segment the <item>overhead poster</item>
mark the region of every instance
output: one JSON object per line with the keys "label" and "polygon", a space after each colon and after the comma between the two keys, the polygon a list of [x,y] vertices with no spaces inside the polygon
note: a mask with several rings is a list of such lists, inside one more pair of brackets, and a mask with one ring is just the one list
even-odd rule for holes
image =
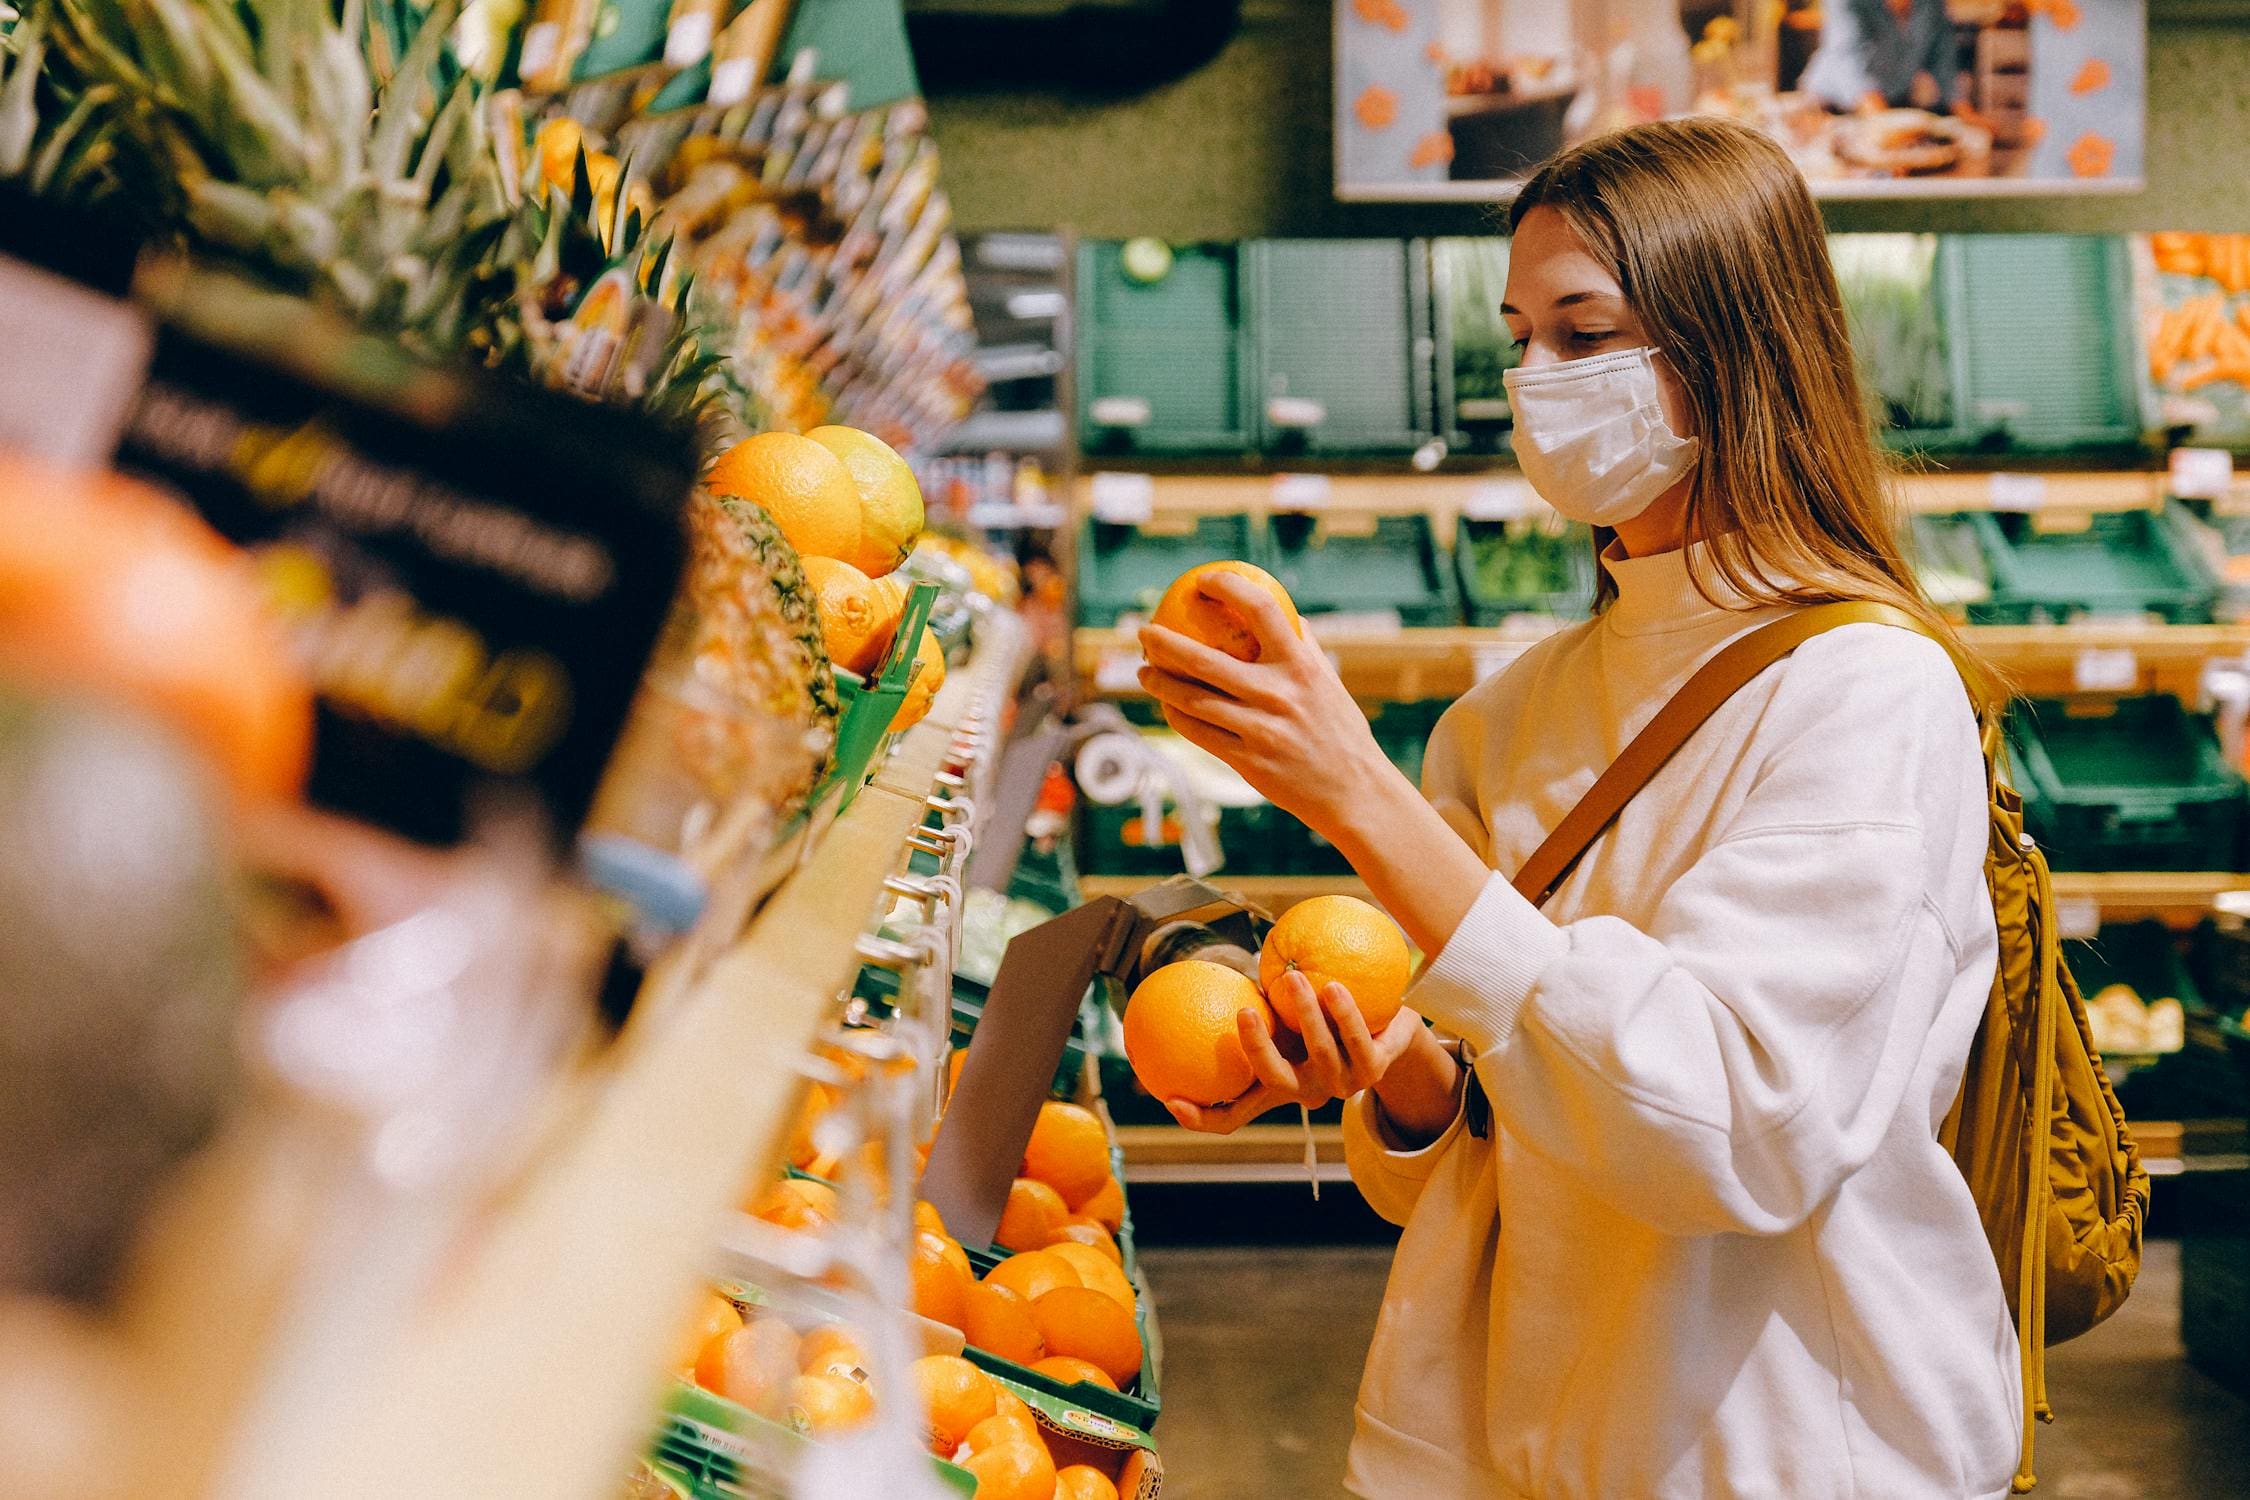
{"label": "overhead poster", "polygon": [[1349,200],[1503,200],[1537,163],[1564,146],[1624,125],[1689,114],[1721,114],[1762,128],[1783,144],[1823,197],[1930,197],[2132,191],[2142,186],[2145,108],[2145,0],[1337,0],[1334,92],[1337,196]]}

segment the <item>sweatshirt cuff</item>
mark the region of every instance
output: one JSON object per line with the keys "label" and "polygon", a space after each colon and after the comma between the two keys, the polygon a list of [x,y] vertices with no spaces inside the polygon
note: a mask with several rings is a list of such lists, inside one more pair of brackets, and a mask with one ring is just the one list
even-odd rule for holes
{"label": "sweatshirt cuff", "polygon": [[1495,871],[1441,951],[1428,963],[1404,1002],[1448,1032],[1464,1039],[1481,1057],[1506,1043],[1545,966],[1568,950],[1568,937],[1515,890],[1506,878]]}

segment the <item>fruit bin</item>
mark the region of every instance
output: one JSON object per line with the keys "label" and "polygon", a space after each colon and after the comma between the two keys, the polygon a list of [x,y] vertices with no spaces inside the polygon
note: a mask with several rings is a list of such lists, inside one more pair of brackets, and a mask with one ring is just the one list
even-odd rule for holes
{"label": "fruit bin", "polygon": [[1226,244],[1171,247],[1152,241],[1082,243],[1077,264],[1079,424],[1088,453],[1239,454],[1251,444],[1255,424],[1247,379],[1237,246]]}
{"label": "fruit bin", "polygon": [[1595,581],[1590,531],[1574,524],[1559,531],[1534,519],[1485,521],[1463,517],[1457,524],[1453,552],[1456,576],[1468,625],[1489,628],[1517,615],[1549,616],[1557,620],[1583,620],[1590,611]]}
{"label": "fruit bin", "polygon": [[1391,515],[1372,518],[1372,525],[1347,526],[1332,517],[1285,511],[1270,518],[1264,562],[1305,614],[1395,615],[1401,625],[1412,627],[1456,625],[1461,622],[1461,609],[1450,565],[1426,515]]}
{"label": "fruit bin", "polygon": [[1270,454],[1364,454],[1408,452],[1429,440],[1433,431],[1429,277],[1426,245],[1422,241],[1360,238],[1259,240],[1243,247],[1249,348],[1255,362],[1254,397],[1259,446]]}
{"label": "fruit bin", "polygon": [[[788,1444],[809,1441],[800,1434],[687,1381],[676,1381],[666,1397],[664,1416],[651,1449],[658,1460],[687,1478],[697,1500],[743,1500],[787,1492],[777,1479],[763,1472],[761,1455]],[[973,1500],[979,1486],[973,1474],[934,1456],[930,1461],[939,1481],[964,1500]]]}
{"label": "fruit bin", "polygon": [[1091,627],[1112,627],[1126,615],[1145,616],[1153,610],[1164,589],[1188,569],[1206,562],[1253,557],[1253,525],[1246,514],[1198,517],[1190,527],[1153,522],[1145,526],[1088,520],[1078,558],[1077,605],[1079,624]]}
{"label": "fruit bin", "polygon": [[2244,810],[2243,780],[2225,761],[2210,717],[2190,713],[2171,696],[2153,695],[2106,701],[2040,700],[2019,704],[2010,717],[2010,737],[2028,824],[2058,870],[2230,870],[2238,867]]}
{"label": "fruit bin", "polygon": [[[1150,1330],[1149,1293],[1136,1268],[1127,1270],[1138,1294],[1135,1316],[1143,1351],[1143,1367],[1128,1388],[1115,1392],[1089,1382],[1065,1383],[971,1344],[964,1347],[964,1356],[988,1372],[1057,1401],[1073,1404],[1143,1433],[1152,1433],[1161,1409],[1157,1347]],[[966,1252],[979,1281],[1011,1253],[998,1247],[983,1249],[968,1245]]]}
{"label": "fruit bin", "polygon": [[815,806],[832,788],[841,787],[839,810],[849,807],[868,780],[890,738],[890,726],[907,693],[916,663],[916,647],[938,597],[938,586],[932,583],[917,583],[909,593],[891,649],[869,680],[839,668],[834,672],[840,709],[831,768],[814,792]]}
{"label": "fruit bin", "polygon": [[2221,583],[2191,533],[2187,512],[2174,502],[2159,510],[2140,509],[2093,513],[2082,531],[2041,530],[2039,516],[2023,512],[1975,512],[1970,515],[1992,572],[1989,602],[1969,613],[1979,623],[2033,624],[2069,621],[2083,616],[2150,617],[2174,624],[2211,622]]}

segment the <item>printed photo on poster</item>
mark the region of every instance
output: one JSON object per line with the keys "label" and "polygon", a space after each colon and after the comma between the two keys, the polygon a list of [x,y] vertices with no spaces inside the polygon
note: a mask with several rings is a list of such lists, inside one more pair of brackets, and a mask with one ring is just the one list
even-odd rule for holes
{"label": "printed photo on poster", "polygon": [[1365,201],[1504,199],[1537,163],[1566,145],[1623,125],[1690,114],[1720,114],[1763,128],[1785,146],[1823,197],[1951,197],[2135,191],[2143,184],[2146,0],[1336,0],[1335,84],[1337,197]]}

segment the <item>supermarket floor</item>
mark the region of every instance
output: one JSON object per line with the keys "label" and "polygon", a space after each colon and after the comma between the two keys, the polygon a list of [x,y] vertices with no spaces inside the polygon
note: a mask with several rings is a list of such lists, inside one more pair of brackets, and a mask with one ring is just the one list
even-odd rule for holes
{"label": "supermarket floor", "polygon": [[[1354,1393],[1390,1259],[1389,1245],[1329,1247],[1147,1248],[1142,1259],[1159,1309],[1164,1345],[1162,1441],[1165,1500],[1275,1500],[1338,1495]],[[2040,1433],[2038,1495],[2050,1500],[2206,1500],[2250,1496],[2250,1407],[2185,1363],[2178,1339],[2178,1243],[2151,1240],[2137,1292],[2113,1322],[2051,1355],[2051,1394],[2063,1419]]]}

